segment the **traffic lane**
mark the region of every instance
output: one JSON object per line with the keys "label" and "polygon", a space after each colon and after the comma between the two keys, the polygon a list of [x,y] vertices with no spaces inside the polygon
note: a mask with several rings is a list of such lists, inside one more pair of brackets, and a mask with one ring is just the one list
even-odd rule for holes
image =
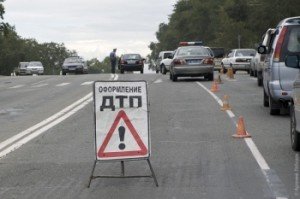
{"label": "traffic lane", "polygon": [[290,119],[287,111],[283,110],[281,116],[270,116],[268,108],[263,106],[263,91],[262,87],[258,87],[256,83],[256,79],[242,73],[238,73],[235,76],[235,81],[228,81],[223,75],[224,83],[220,85],[220,91],[216,94],[222,99],[224,94],[229,95],[229,102],[236,116],[243,116],[247,130],[251,135],[258,148],[274,173],[279,177],[281,186],[286,190],[290,198],[299,198],[299,156],[291,149],[289,132],[290,128]]}
{"label": "traffic lane", "polygon": [[[160,186],[156,189],[152,179],[94,179],[90,189],[85,188],[95,156],[94,141],[93,107],[91,103],[78,113],[53,128],[46,133],[23,146],[23,147],[0,160],[0,174],[1,178],[0,185],[1,195],[5,197],[40,198],[97,198],[101,197],[106,198],[199,198],[271,198],[271,194],[259,169],[243,142],[231,139],[231,135],[234,128],[230,125],[226,114],[220,112],[220,107],[213,101],[209,95],[194,82],[184,82],[172,83],[163,76],[158,76],[164,82],[149,84],[149,97],[152,102],[150,108],[152,151],[151,161],[155,171]],[[125,163],[126,174],[150,174],[149,169],[145,161]],[[95,174],[120,174],[120,163],[115,163],[103,163],[98,166]],[[152,76],[149,82],[153,82]],[[151,76],[142,76],[146,78]],[[140,78],[136,76],[132,78]]]}
{"label": "traffic lane", "polygon": [[[1,92],[0,98],[1,102],[0,111],[1,109],[0,120],[1,129],[0,142],[44,120],[54,114],[86,95],[92,92],[92,81],[99,79],[110,79],[112,75],[108,74],[109,75],[83,75],[63,77],[64,76],[55,76],[47,77],[45,76],[37,78],[33,76],[21,78],[19,79],[26,79],[26,86],[12,89],[6,88],[6,90]],[[13,81],[17,84],[25,81],[20,80],[16,77],[13,77]],[[85,82],[90,82],[90,84],[84,85],[80,85]]]}

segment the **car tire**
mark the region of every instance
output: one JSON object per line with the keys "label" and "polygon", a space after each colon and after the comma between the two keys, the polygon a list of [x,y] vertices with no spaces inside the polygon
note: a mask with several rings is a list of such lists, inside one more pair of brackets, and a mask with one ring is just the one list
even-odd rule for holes
{"label": "car tire", "polygon": [[65,77],[66,73],[67,72],[62,72],[62,76],[63,74]]}
{"label": "car tire", "polygon": [[124,74],[124,69],[120,69],[120,73],[123,74]]}
{"label": "car tire", "polygon": [[161,71],[162,69],[161,73],[165,75],[166,74],[166,70],[165,65],[161,65]]}
{"label": "car tire", "polygon": [[140,72],[142,75],[144,71],[143,72],[143,68]]}
{"label": "car tire", "polygon": [[262,86],[263,85],[263,81],[262,78],[258,77],[257,78],[257,82],[258,86]]}
{"label": "car tire", "polygon": [[250,68],[250,76],[254,76],[254,74],[252,70]]}
{"label": "car tire", "polygon": [[263,90],[263,103],[264,107],[269,107],[269,100],[267,95],[264,89]]}
{"label": "car tire", "polygon": [[299,133],[296,129],[296,120],[294,104],[291,104],[290,109],[290,129],[291,143],[292,149],[295,151],[300,151],[300,131]]}
{"label": "car tire", "polygon": [[278,108],[278,103],[273,100],[271,96],[269,96],[269,105],[270,115],[279,115],[280,113],[280,108]]}
{"label": "car tire", "polygon": [[177,76],[173,74],[172,75],[172,80],[173,82],[177,81]]}
{"label": "car tire", "polygon": [[212,73],[208,75],[207,78],[209,81],[213,81],[214,79],[214,73]]}

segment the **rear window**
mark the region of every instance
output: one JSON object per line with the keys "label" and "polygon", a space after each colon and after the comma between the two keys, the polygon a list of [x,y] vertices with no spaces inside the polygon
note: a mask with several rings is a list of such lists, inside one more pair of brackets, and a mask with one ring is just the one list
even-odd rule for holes
{"label": "rear window", "polygon": [[40,62],[31,62],[30,61],[29,66],[42,66],[42,63]]}
{"label": "rear window", "polygon": [[300,26],[298,26],[296,27],[291,29],[287,44],[287,48],[289,52],[294,53],[296,53],[300,52]]}
{"label": "rear window", "polygon": [[164,55],[163,59],[165,59],[173,55],[171,54],[173,53],[164,53]]}
{"label": "rear window", "polygon": [[282,62],[283,62],[286,56],[289,55],[295,55],[300,54],[300,27],[299,25],[297,26],[289,26],[286,37],[285,36],[284,42],[281,53],[280,60]]}
{"label": "rear window", "polygon": [[122,56],[124,57],[122,58],[127,59],[141,59],[141,56],[138,54],[127,54]]}
{"label": "rear window", "polygon": [[181,56],[210,56],[209,51],[203,47],[197,46],[192,46],[188,47],[182,47],[178,49],[178,54],[176,55]]}
{"label": "rear window", "polygon": [[237,50],[235,56],[240,57],[249,56],[253,56],[254,57],[256,53],[256,51],[254,50],[248,49],[250,50]]}

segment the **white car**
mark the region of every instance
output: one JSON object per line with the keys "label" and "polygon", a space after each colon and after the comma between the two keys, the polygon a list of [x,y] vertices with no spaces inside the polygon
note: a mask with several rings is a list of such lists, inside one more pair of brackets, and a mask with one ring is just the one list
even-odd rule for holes
{"label": "white car", "polygon": [[170,55],[170,56],[164,59],[160,62],[161,72],[162,74],[166,74],[170,69],[170,65],[171,65],[173,59],[170,57],[173,55]]}
{"label": "white car", "polygon": [[228,68],[232,67],[234,73],[239,70],[243,70],[248,72],[249,74],[250,72],[250,65],[251,61],[255,55],[256,54],[256,50],[252,49],[232,49],[227,55],[223,60],[222,58],[222,62],[221,64],[224,71],[225,72],[226,72]]}
{"label": "white car", "polygon": [[[167,74],[165,73],[169,70],[169,65],[170,65],[169,61],[167,61],[161,62],[166,59],[173,60],[168,58],[173,55],[173,51],[161,51],[159,54],[159,55],[156,61],[156,73],[160,72],[159,71],[163,74]],[[166,68],[167,66],[168,68]]]}

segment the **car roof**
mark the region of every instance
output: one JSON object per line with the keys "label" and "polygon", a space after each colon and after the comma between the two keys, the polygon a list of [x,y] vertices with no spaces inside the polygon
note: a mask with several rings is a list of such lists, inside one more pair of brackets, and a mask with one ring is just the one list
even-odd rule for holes
{"label": "car roof", "polygon": [[300,16],[296,16],[298,17],[294,17],[286,18],[279,22],[280,23],[276,26],[279,27],[277,26],[292,25],[300,25]]}

